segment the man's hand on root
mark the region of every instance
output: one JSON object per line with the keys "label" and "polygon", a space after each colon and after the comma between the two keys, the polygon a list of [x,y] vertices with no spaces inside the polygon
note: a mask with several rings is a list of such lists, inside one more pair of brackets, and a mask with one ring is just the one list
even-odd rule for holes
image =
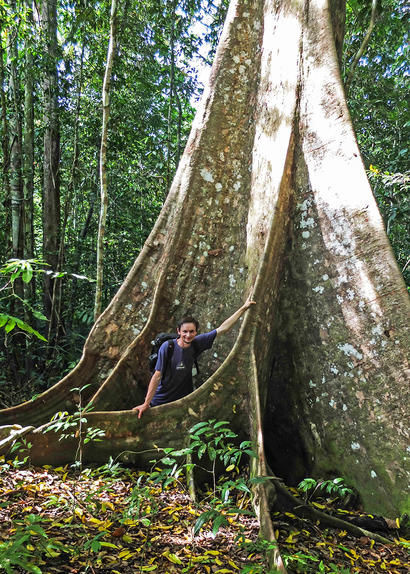
{"label": "man's hand on root", "polygon": [[143,413],[150,408],[148,404],[147,406],[145,403],[134,407],[132,410],[133,411],[138,412],[138,419],[140,419],[141,418]]}
{"label": "man's hand on root", "polygon": [[247,299],[244,304],[243,307],[245,310],[256,304],[256,301],[253,300],[253,297],[254,287],[252,287]]}

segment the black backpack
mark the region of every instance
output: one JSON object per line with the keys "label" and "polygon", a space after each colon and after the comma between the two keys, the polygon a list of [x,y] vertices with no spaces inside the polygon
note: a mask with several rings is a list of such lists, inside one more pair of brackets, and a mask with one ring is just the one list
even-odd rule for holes
{"label": "black backpack", "polygon": [[[161,346],[164,342],[169,341],[168,350],[166,358],[166,362],[162,373],[162,377],[164,377],[169,363],[172,357],[174,349],[174,342],[173,340],[178,338],[178,333],[159,333],[154,339],[152,344],[151,353],[149,357],[149,368],[151,373],[154,373],[156,364],[158,357],[158,353]],[[198,350],[194,339],[191,344],[194,352],[194,363],[198,374],[199,372],[199,367],[197,362]]]}

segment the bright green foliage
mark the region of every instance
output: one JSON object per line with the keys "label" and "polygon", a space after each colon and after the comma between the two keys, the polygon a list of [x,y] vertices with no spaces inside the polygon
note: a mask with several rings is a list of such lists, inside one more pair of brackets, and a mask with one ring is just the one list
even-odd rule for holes
{"label": "bright green foliage", "polygon": [[332,497],[336,499],[344,500],[349,495],[353,495],[353,490],[345,484],[343,478],[338,477],[331,480],[323,480],[321,479],[317,480],[313,478],[306,478],[298,484],[298,489],[306,495],[306,501],[315,498],[313,497],[325,496]]}
{"label": "bright green foliage", "polygon": [[[408,231],[409,211],[409,181],[408,166],[410,126],[408,104],[409,49],[408,42],[408,6],[406,0],[384,0],[378,3],[376,23],[366,49],[355,72],[348,96],[348,104],[356,131],[359,145],[366,167],[370,170],[371,182],[386,225],[387,231],[400,266],[409,284],[410,280],[409,267],[405,270],[409,258],[410,244]],[[366,33],[370,18],[371,2],[363,2],[356,0],[348,0],[345,43],[343,57],[343,75],[347,77],[353,60]]]}
{"label": "bright green foliage", "polygon": [[9,259],[0,269],[0,275],[4,276],[6,283],[0,288],[5,294],[0,299],[1,310],[0,315],[0,328],[4,328],[5,334],[9,333],[16,327],[29,335],[33,335],[42,341],[46,341],[46,338],[20,317],[16,317],[5,312],[11,307],[13,308],[13,303],[17,301],[20,303],[22,308],[29,312],[34,319],[46,321],[46,317],[38,310],[33,308],[30,302],[18,296],[14,288],[15,282],[20,278],[26,284],[31,282],[34,274],[44,272],[39,266],[45,263],[34,259],[29,260]]}
{"label": "bright green foliage", "polygon": [[24,438],[20,440],[16,440],[10,450],[10,454],[17,453],[14,459],[4,463],[0,465],[0,473],[8,472],[11,468],[16,469],[23,467],[28,464],[30,451],[32,444]]}
{"label": "bright green foliage", "polygon": [[0,567],[8,574],[14,574],[16,566],[22,568],[27,572],[35,574],[42,574],[42,570],[34,564],[45,554],[48,556],[58,555],[66,550],[65,546],[60,542],[49,538],[46,532],[45,527],[44,520],[40,517],[33,514],[29,514],[22,520],[16,522],[16,531],[6,542],[0,542]]}
{"label": "bright green foliage", "polygon": [[391,240],[398,261],[401,268],[409,289],[410,287],[410,237],[409,232],[410,210],[410,172],[404,173],[389,173],[388,171],[382,172],[374,166],[370,165],[368,175],[378,201],[378,204],[385,220],[386,230]]}
{"label": "bright green foliage", "polygon": [[223,462],[227,472],[234,470],[239,464],[243,455],[256,456],[251,449],[251,441],[242,441],[238,448],[230,439],[237,439],[238,435],[230,429],[228,421],[216,421],[215,418],[205,422],[201,422],[193,426],[190,430],[190,452],[196,454],[200,460],[206,453],[212,462],[219,461]]}
{"label": "bright green foliage", "polygon": [[[409,127],[407,98],[408,92],[407,77],[409,72],[408,55],[408,25],[405,0],[385,0],[379,4],[377,20],[368,45],[356,70],[350,90],[348,103],[352,114],[363,156],[367,165],[372,164],[393,173],[405,171],[408,156],[407,152]],[[344,74],[348,74],[350,66],[367,30],[370,16],[371,2],[364,3],[356,0],[347,0],[347,16],[344,52]]]}

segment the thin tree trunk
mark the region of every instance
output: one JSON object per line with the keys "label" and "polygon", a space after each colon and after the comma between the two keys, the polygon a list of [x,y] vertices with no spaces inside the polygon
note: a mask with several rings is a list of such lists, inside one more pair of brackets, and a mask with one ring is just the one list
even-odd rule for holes
{"label": "thin tree trunk", "polygon": [[[44,141],[44,156],[43,160],[44,168],[43,195],[43,256],[53,272],[58,271],[58,259],[60,232],[60,183],[59,179],[60,141],[58,101],[58,76],[57,67],[58,57],[56,0],[42,0],[40,16],[45,46],[45,64],[43,84],[43,113],[45,126]],[[55,285],[62,279],[55,279],[45,273],[44,280],[44,302],[46,315],[49,319],[49,329],[48,338],[50,339],[56,335],[56,326],[60,320],[51,312],[59,307],[53,299],[59,292]]]}
{"label": "thin tree trunk", "polygon": [[[33,21],[31,9],[32,4],[29,0],[27,3],[27,15],[28,29],[26,33],[25,48],[24,106],[23,153],[23,184],[24,206],[24,259],[30,259],[34,258],[34,70],[33,47]],[[24,299],[33,306],[35,290],[35,274],[30,282],[24,284]],[[25,369],[25,374],[29,377],[32,370],[33,362],[33,358],[30,346],[30,340],[26,338]],[[24,311],[25,322],[34,327],[35,327],[33,314],[29,306],[25,306]]]}
{"label": "thin tree trunk", "polygon": [[[58,257],[58,269],[64,269],[64,264],[66,237],[66,232],[67,224],[70,213],[74,193],[79,157],[78,134],[81,104],[83,73],[84,47],[83,44],[80,59],[80,65],[78,87],[76,109],[74,125],[73,157],[70,174],[70,178],[67,185],[67,190],[66,199],[64,207],[63,220],[61,228],[61,233]],[[57,324],[56,328],[57,334],[62,327],[60,319],[61,317],[62,293],[62,283],[60,280],[56,285],[57,293],[53,298],[52,315],[56,317]]]}
{"label": "thin tree trunk", "polygon": [[[33,200],[34,190],[34,101],[33,97],[34,91],[34,66],[33,55],[32,30],[30,29],[27,34],[25,49],[25,90],[24,107],[23,170],[24,217],[24,259],[30,259],[34,257],[34,204]],[[31,281],[25,285],[25,298],[32,302],[35,285],[34,276]],[[27,17],[30,24],[32,24],[32,15],[29,9]],[[26,319],[31,323],[32,316],[27,316]],[[31,8],[31,3],[28,1],[28,8]]]}
{"label": "thin tree trunk", "polygon": [[4,70],[4,60],[7,56],[6,52],[0,44],[0,87],[2,134],[2,160],[3,201],[5,212],[4,236],[6,241],[5,248],[5,255],[7,259],[11,251],[11,211],[10,207],[11,203],[10,180],[10,176],[9,172],[10,168],[9,145],[9,125],[7,115],[7,100],[5,91],[6,89],[6,80]]}
{"label": "thin tree trunk", "polygon": [[176,148],[177,146],[176,155],[176,159],[175,164],[177,168],[179,163],[181,152],[181,142],[182,120],[182,111],[181,100],[178,93],[175,93],[178,110],[178,115],[177,136],[177,143]]}
{"label": "thin tree trunk", "polygon": [[[14,258],[21,259],[24,257],[24,202],[22,172],[22,114],[21,105],[20,82],[18,64],[19,55],[18,50],[18,28],[16,23],[10,30],[10,35],[8,53],[8,60],[10,72],[10,95],[12,112],[10,116],[10,176],[11,210],[12,252]],[[18,278],[14,283],[14,290],[17,296],[22,300],[24,296],[24,291],[22,279]],[[22,316],[24,312],[21,302],[18,300],[13,302],[14,310],[15,314]],[[17,10],[15,2],[12,2],[11,6],[13,13]]]}
{"label": "thin tree trunk", "polygon": [[346,94],[348,94],[358,63],[364,52],[368,44],[373,30],[376,22],[377,10],[377,0],[372,0],[371,16],[370,17],[369,26],[357,53],[356,54],[350,67],[348,76],[345,83],[345,90]]}
{"label": "thin tree trunk", "polygon": [[[10,32],[9,54],[10,80],[10,94],[12,106],[12,110],[10,124],[10,136],[11,140],[10,149],[10,156],[11,176],[10,180],[11,196],[12,218],[12,243],[13,257],[18,258],[23,258],[24,252],[23,204],[24,198],[23,194],[22,175],[22,133],[21,110],[20,91],[18,69],[17,28],[13,28]],[[12,6],[13,11],[17,10],[14,2]],[[22,289],[21,284],[18,290]]]}
{"label": "thin tree trunk", "polygon": [[102,96],[103,114],[100,156],[100,189],[101,201],[97,245],[97,263],[96,286],[94,313],[94,319],[97,320],[101,313],[102,302],[103,282],[104,244],[105,231],[108,203],[107,174],[106,165],[107,153],[108,123],[110,111],[110,84],[117,39],[116,34],[118,5],[116,0],[112,0],[110,20],[110,31],[105,74],[103,84]]}

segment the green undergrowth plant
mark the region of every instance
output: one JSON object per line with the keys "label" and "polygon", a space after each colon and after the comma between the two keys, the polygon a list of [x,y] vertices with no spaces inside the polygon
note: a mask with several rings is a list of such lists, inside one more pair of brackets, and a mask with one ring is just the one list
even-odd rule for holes
{"label": "green undergrowth plant", "polygon": [[37,516],[33,514],[29,514],[21,520],[17,520],[13,522],[12,536],[7,540],[0,542],[0,569],[2,569],[8,574],[14,574],[17,567],[34,574],[42,574],[42,570],[35,564],[46,556],[50,558],[59,555],[63,552],[69,552],[68,548],[58,540],[49,537],[46,531],[46,521],[41,516]]}
{"label": "green undergrowth plant", "polygon": [[4,472],[9,472],[12,468],[17,469],[21,467],[26,466],[30,463],[30,459],[29,454],[32,444],[24,438],[22,438],[15,441],[10,450],[10,455],[15,455],[14,458],[10,458],[6,460],[3,455],[0,459],[0,474]]}
{"label": "green undergrowth plant", "polygon": [[299,483],[298,490],[304,494],[305,501],[308,502],[317,498],[332,498],[337,501],[346,502],[354,493],[353,489],[347,486],[343,478],[338,477],[333,479],[327,480],[322,479],[306,478]]}
{"label": "green undergrowth plant", "polygon": [[[213,420],[198,423],[189,430],[189,442],[186,448],[177,450],[170,448],[160,449],[164,456],[154,461],[151,470],[141,479],[129,501],[134,517],[150,526],[155,513],[155,507],[150,503],[155,496],[147,486],[150,482],[165,488],[181,484],[187,470],[191,472],[198,469],[209,474],[211,486],[196,506],[199,513],[192,529],[192,545],[201,531],[208,527],[214,537],[220,528],[229,527],[232,520],[240,515],[250,515],[255,516],[253,510],[248,510],[249,504],[242,504],[245,499],[249,502],[252,496],[252,485],[268,481],[269,477],[250,477],[240,470],[242,463],[256,456],[250,441],[240,441],[237,434],[229,428],[229,422]],[[326,565],[316,556],[307,552],[289,552],[285,549],[281,549],[281,554],[288,571],[304,573],[339,572],[338,567],[333,564]],[[345,498],[353,493],[340,477],[329,481],[322,480],[306,479],[299,485],[299,489],[309,498],[320,493],[337,498]],[[261,540],[249,543],[244,534],[244,528],[239,522],[239,531],[236,536],[236,544],[248,552],[250,557],[256,552],[266,557],[277,547],[277,543]],[[260,563],[247,565],[241,570],[241,574],[270,574],[265,557]],[[148,518],[142,511],[142,503],[149,499],[148,507],[151,514]],[[343,574],[350,574],[348,570],[342,570]],[[241,494],[243,502],[238,502]]]}
{"label": "green undergrowth plant", "polygon": [[[162,449],[164,456],[158,461],[152,461],[155,465],[147,477],[151,481],[156,484],[161,484],[163,488],[181,481],[181,477],[197,469],[210,475],[213,488],[201,502],[209,507],[199,515],[193,530],[195,537],[206,524],[211,524],[213,536],[217,533],[220,527],[228,525],[227,515],[249,514],[250,511],[236,506],[234,494],[241,492],[251,496],[251,479],[240,475],[240,465],[244,458],[255,457],[251,442],[247,440],[239,442],[238,436],[229,426],[229,422],[213,419],[195,424],[189,431],[189,443],[187,447],[177,450],[170,448]],[[218,469],[222,466],[224,470],[218,481]]]}
{"label": "green undergrowth plant", "polygon": [[86,414],[94,409],[91,403],[87,404],[84,408],[82,405],[82,394],[89,385],[88,384],[81,387],[72,388],[71,391],[77,394],[78,398],[78,406],[77,411],[71,414],[65,411],[60,411],[53,416],[50,422],[45,428],[43,432],[54,432],[59,433],[59,441],[70,438],[74,438],[78,440],[75,458],[72,466],[82,471],[83,450],[83,446],[90,442],[99,442],[103,440],[105,433],[102,429],[86,426],[87,422]]}
{"label": "green undergrowth plant", "polygon": [[[249,440],[240,441],[238,436],[229,426],[229,422],[213,419],[195,424],[189,431],[189,439],[187,447],[180,449],[167,448],[163,449],[157,447],[163,456],[152,461],[151,471],[139,477],[138,481],[128,499],[122,519],[123,524],[129,524],[129,520],[136,521],[143,527],[149,529],[155,518],[157,507],[155,500],[157,495],[152,485],[165,489],[177,486],[186,488],[185,478],[187,474],[198,470],[209,475],[211,485],[204,493],[201,500],[193,505],[197,511],[197,517],[192,530],[192,545],[195,546],[200,531],[208,527],[214,537],[222,527],[231,527],[231,521],[235,520],[238,531],[236,541],[239,546],[245,541],[244,528],[237,520],[240,515],[255,516],[254,511],[248,509],[254,483],[270,479],[266,477],[250,478],[242,466],[256,455]],[[267,574],[266,563],[260,571]]]}

